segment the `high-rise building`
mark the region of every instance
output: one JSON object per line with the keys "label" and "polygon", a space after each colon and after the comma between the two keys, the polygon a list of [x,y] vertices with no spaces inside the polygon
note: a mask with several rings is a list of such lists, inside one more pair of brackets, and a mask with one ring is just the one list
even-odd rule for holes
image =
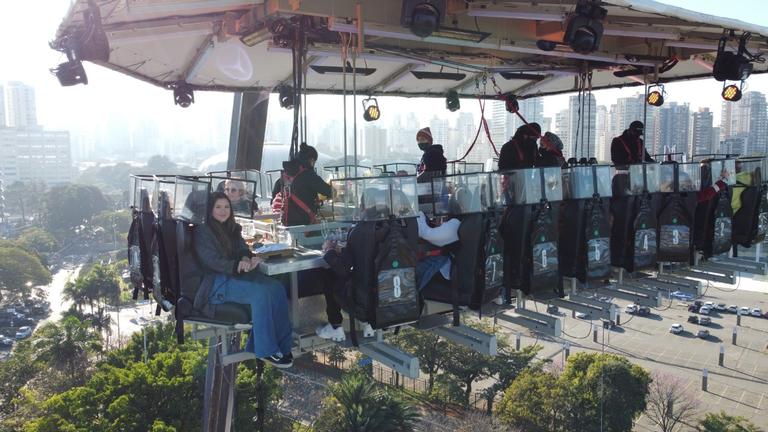
{"label": "high-rise building", "polygon": [[362,157],[368,159],[378,162],[382,161],[389,156],[387,140],[387,130],[375,124],[368,123],[365,127],[364,126],[362,139],[363,145]]}
{"label": "high-rise building", "polygon": [[[491,115],[488,121],[492,139],[494,143],[499,148],[512,137],[518,128],[524,124],[518,115],[510,113],[506,110],[506,106],[504,102],[498,101],[491,101]],[[535,122],[542,126],[542,132],[546,131],[542,124],[544,119],[543,112],[543,99],[540,97],[519,100],[519,112],[529,124]]]}
{"label": "high-rise building", "polygon": [[0,85],[0,128],[2,128],[6,126],[5,104],[4,91],[4,87]]}
{"label": "high-rise building", "polygon": [[0,169],[3,173],[5,182],[38,180],[43,181],[48,185],[62,184],[71,181],[73,174],[71,159],[71,149],[69,132],[53,131],[45,131],[40,128],[32,129],[19,128],[15,129],[0,129]]}
{"label": "high-rise building", "polygon": [[608,111],[606,106],[601,105],[596,108],[596,144],[594,156],[600,161],[610,161],[610,143],[612,138],[609,134],[606,126],[609,120],[608,115]]}
{"label": "high-rise building", "polygon": [[[456,125],[456,132],[455,139],[458,140],[457,153],[454,155],[446,155],[446,159],[455,159],[461,157],[467,149],[471,146],[477,132],[477,125],[475,124],[474,117],[472,114],[464,112],[459,114]],[[473,149],[473,152],[468,156],[474,161],[484,161],[484,158],[490,157],[490,149],[482,154],[480,154],[475,150],[482,145],[478,142]],[[474,157],[474,153],[478,153],[478,155]],[[480,136],[477,140],[480,141]],[[486,145],[485,148],[490,147]]]}
{"label": "high-rise building", "polygon": [[[690,112],[689,104],[680,105],[675,102],[670,102],[661,107],[658,116],[658,122],[656,127],[658,128],[658,147],[653,147],[653,153],[684,153],[688,151],[688,144]],[[647,146],[650,153],[651,147]]]}
{"label": "high-rise building", "polygon": [[735,134],[734,130],[735,124],[734,120],[736,119],[734,117],[736,102],[722,101],[721,110],[720,137],[720,141],[724,141],[725,139],[729,138]]}
{"label": "high-rise building", "polygon": [[4,88],[5,123],[7,127],[18,128],[32,128],[37,127],[36,106],[34,88],[21,82],[15,81],[7,82]]}
{"label": "high-rise building", "polygon": [[759,92],[751,91],[745,93],[739,102],[723,102],[721,113],[721,136],[723,140],[737,136],[748,136],[748,144],[742,155],[764,155],[768,150],[768,115],[765,95]]}
{"label": "high-rise building", "polygon": [[736,136],[732,136],[720,142],[719,152],[725,154],[745,154],[749,143],[749,136],[747,135]]}
{"label": "high-rise building", "polygon": [[563,153],[565,157],[570,157],[572,150],[570,134],[570,120],[569,111],[568,109],[557,112],[555,119],[555,132],[564,144]]}
{"label": "high-rise building", "polygon": [[720,141],[721,143],[720,136],[720,128],[718,127],[713,127],[712,130],[712,137],[711,148],[714,153],[718,153],[720,150]]}
{"label": "high-rise building", "polygon": [[563,140],[564,146],[564,155],[567,157],[589,157],[594,155],[596,150],[596,114],[597,106],[595,96],[591,94],[580,96],[572,96],[569,98],[568,123],[568,141]]}
{"label": "high-rise building", "polygon": [[713,152],[712,141],[713,143],[713,114],[706,106],[693,113],[693,119],[691,123],[690,144],[688,153],[692,155],[703,154],[708,154]]}

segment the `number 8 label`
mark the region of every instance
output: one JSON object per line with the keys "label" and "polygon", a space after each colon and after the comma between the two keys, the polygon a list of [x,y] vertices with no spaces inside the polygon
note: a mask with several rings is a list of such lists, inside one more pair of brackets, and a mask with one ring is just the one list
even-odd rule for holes
{"label": "number 8 label", "polygon": [[401,294],[401,280],[399,275],[395,275],[393,279],[393,285],[394,289],[393,290],[393,294],[395,298],[400,298]]}

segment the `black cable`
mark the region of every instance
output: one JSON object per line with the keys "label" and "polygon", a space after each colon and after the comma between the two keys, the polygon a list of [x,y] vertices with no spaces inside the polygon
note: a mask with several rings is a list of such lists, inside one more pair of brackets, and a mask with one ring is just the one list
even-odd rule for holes
{"label": "black cable", "polygon": [[592,331],[592,328],[591,325],[586,336],[582,337],[576,337],[567,333],[564,329],[561,330],[561,334],[562,333],[569,337],[573,339],[577,339],[581,340],[582,339],[586,339],[591,335]]}

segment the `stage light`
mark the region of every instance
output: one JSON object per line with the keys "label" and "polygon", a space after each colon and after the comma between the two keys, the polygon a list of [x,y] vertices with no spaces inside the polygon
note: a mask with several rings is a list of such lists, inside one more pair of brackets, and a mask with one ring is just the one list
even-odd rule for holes
{"label": "stage light", "polygon": [[292,87],[286,85],[282,85],[277,88],[278,92],[279,100],[279,105],[283,108],[288,109],[292,109],[294,105],[294,92]]}
{"label": "stage light", "polygon": [[659,106],[663,105],[664,101],[664,98],[661,92],[657,91],[653,91],[648,94],[647,99],[647,103],[650,105],[655,106]]}
{"label": "stage light", "polygon": [[460,109],[460,102],[458,94],[456,90],[450,90],[446,96],[446,107],[449,111],[454,112]]}
{"label": "stage light", "polygon": [[403,0],[402,4],[401,21],[402,26],[410,29],[412,33],[419,37],[424,38],[429,36],[439,29],[441,18],[444,13],[446,4],[445,0]]}
{"label": "stage light", "polygon": [[369,122],[379,120],[381,112],[376,99],[374,98],[367,98],[362,101],[364,112],[363,116],[364,120]]}
{"label": "stage light", "polygon": [[194,95],[193,90],[189,84],[183,81],[179,81],[173,85],[174,95],[174,101],[175,105],[179,105],[183,108],[189,107],[194,101]]}
{"label": "stage light", "polygon": [[569,16],[563,41],[563,43],[568,45],[576,52],[582,54],[589,54],[598,50],[603,33],[603,26],[602,21],[605,17],[607,13],[606,9],[602,8],[596,3],[591,3],[587,1],[580,1],[576,8],[575,13]]}
{"label": "stage light", "polygon": [[81,61],[79,60],[72,60],[60,64],[58,67],[51,69],[51,71],[57,78],[62,86],[73,86],[79,84],[88,84],[88,79]]}
{"label": "stage light", "polygon": [[721,37],[718,46],[717,56],[713,68],[713,75],[716,80],[721,81],[731,80],[732,81],[743,81],[749,77],[753,69],[752,61],[763,61],[760,55],[753,55],[746,50],[746,42],[751,38],[751,33],[744,33],[740,39],[737,53],[726,51],[726,44],[727,40],[726,36]]}
{"label": "stage light", "polygon": [[723,90],[721,94],[723,99],[727,101],[734,102],[739,101],[742,97],[742,92],[740,88],[734,84],[724,86]]}

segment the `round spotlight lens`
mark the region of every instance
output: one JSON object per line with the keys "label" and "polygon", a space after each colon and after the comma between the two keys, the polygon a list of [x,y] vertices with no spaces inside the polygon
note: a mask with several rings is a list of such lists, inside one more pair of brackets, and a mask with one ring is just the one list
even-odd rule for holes
{"label": "round spotlight lens", "polygon": [[449,111],[454,112],[460,109],[460,100],[458,94],[454,89],[448,92],[446,99],[446,107]]}
{"label": "round spotlight lens", "polygon": [[648,94],[647,98],[647,102],[649,105],[656,106],[660,106],[664,103],[664,99],[662,93],[658,91],[653,91]]}
{"label": "round spotlight lens", "polygon": [[576,30],[573,39],[569,45],[576,52],[582,54],[590,54],[596,50],[596,33],[591,27],[583,26]]}
{"label": "round spotlight lens", "polygon": [[740,100],[742,96],[742,92],[738,86],[732,84],[725,87],[722,92],[722,96],[724,100],[728,101],[735,102]]}
{"label": "round spotlight lens", "polygon": [[416,6],[412,15],[412,21],[410,27],[411,32],[417,36],[423,38],[430,36],[433,32],[437,30],[440,22],[440,18],[438,10],[432,5],[426,3]]}
{"label": "round spotlight lens", "polygon": [[369,122],[378,120],[380,117],[380,111],[377,105],[369,105],[365,111],[363,116],[365,120]]}

